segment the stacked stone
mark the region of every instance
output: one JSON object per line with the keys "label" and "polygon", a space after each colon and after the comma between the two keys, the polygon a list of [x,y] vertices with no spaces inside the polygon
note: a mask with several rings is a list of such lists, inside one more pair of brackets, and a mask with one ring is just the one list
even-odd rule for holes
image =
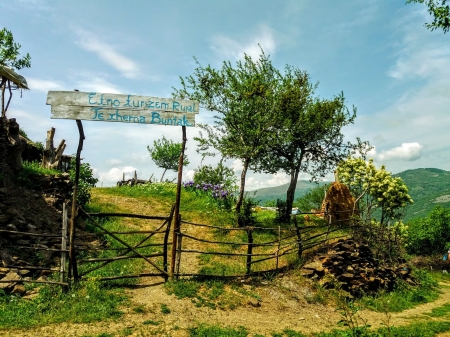
{"label": "stacked stone", "polygon": [[[397,279],[402,279],[411,285],[416,284],[410,274],[410,268],[405,264],[401,264],[395,268],[391,268],[375,260],[371,251],[366,244],[361,244],[349,239],[347,240],[340,240],[332,246],[330,251],[326,254],[318,257],[314,262],[304,265],[302,271],[302,275],[311,278],[321,280],[322,284],[329,287],[338,285],[344,290],[348,292],[354,296],[358,296],[364,293],[373,293],[380,289],[392,290]],[[333,277],[324,277],[329,274]]]}
{"label": "stacked stone", "polygon": [[[72,189],[72,184],[67,173],[57,175],[34,175],[30,177],[33,182],[33,189],[17,187],[13,190],[5,188],[0,188],[0,233],[0,280],[9,282],[0,282],[0,289],[9,292],[21,294],[25,291],[23,285],[14,281],[22,279],[45,280],[45,277],[51,273],[49,269],[53,266],[58,265],[60,257],[61,240],[62,206],[64,202],[69,202]],[[45,237],[33,235],[44,233],[50,234]]]}

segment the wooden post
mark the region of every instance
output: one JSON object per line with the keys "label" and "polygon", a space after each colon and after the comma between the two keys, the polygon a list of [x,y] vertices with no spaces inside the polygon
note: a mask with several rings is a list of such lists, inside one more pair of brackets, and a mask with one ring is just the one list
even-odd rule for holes
{"label": "wooden post", "polygon": [[180,205],[181,193],[181,185],[183,166],[183,162],[186,143],[187,139],[186,138],[186,127],[182,125],[182,148],[181,153],[179,158],[178,173],[177,189],[176,194],[176,199],[175,206],[174,217],[173,217],[175,225],[173,227],[172,253],[171,260],[170,279],[172,279],[174,274],[177,248],[177,237],[176,233],[178,232],[179,228],[179,222],[178,224],[179,216]]}
{"label": "wooden post", "polygon": [[303,246],[302,242],[301,233],[298,224],[297,219],[297,215],[295,215],[294,218],[294,224],[296,229],[298,249],[298,257],[299,261],[301,259],[303,250]]}
{"label": "wooden post", "polygon": [[281,229],[279,225],[278,227],[278,245],[276,253],[276,270],[278,269],[279,265],[279,256],[281,241]]}
{"label": "wooden post", "polygon": [[64,283],[65,266],[66,262],[66,253],[65,251],[67,248],[67,207],[66,203],[63,203],[63,212],[62,233],[62,241],[61,246],[62,252],[61,252],[60,281],[62,283]]}
{"label": "wooden post", "polygon": [[[170,212],[169,219],[167,222],[167,226],[166,231],[164,237],[163,256],[163,265],[164,273],[165,271],[168,275],[168,241],[170,233],[171,225],[173,217],[175,206],[176,205],[173,205]],[[164,277],[165,281],[167,281],[169,276],[165,275]]]}
{"label": "wooden post", "polygon": [[249,275],[251,272],[251,257],[253,245],[253,237],[252,235],[253,227],[247,227],[248,244],[247,255],[247,260],[246,267],[247,267],[246,271],[246,275]]}
{"label": "wooden post", "polygon": [[123,172],[123,175],[122,182],[126,181],[125,180],[125,172]]}
{"label": "wooden post", "polygon": [[177,239],[177,252],[176,271],[176,277],[178,280],[180,267],[181,259],[182,240],[181,227],[181,214],[179,215],[178,224]]}
{"label": "wooden post", "polygon": [[135,169],[134,174],[134,179],[136,183],[137,181],[137,173]]}
{"label": "wooden post", "polygon": [[83,142],[85,137],[81,120],[76,120],[76,121],[80,136],[77,150],[76,159],[75,183],[74,183],[72,204],[70,226],[70,234],[69,263],[69,279],[71,275],[71,271],[73,271],[74,282],[77,282],[79,277],[78,278],[78,273],[76,260],[74,243],[75,239],[75,222],[77,210],[77,198],[78,188],[80,169],[80,157],[83,146]]}

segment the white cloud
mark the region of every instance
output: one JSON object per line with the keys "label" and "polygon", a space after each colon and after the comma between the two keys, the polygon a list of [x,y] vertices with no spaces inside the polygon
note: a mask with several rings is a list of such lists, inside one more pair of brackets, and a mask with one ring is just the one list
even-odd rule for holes
{"label": "white cloud", "polygon": [[[121,181],[123,177],[123,173],[125,173],[125,178],[126,180],[132,178],[136,169],[132,166],[126,166],[121,169],[120,169],[116,167],[110,169],[109,171],[105,172],[102,171],[98,172],[99,182],[101,184],[104,186],[116,185],[117,181]],[[97,173],[97,170],[93,171]]]}
{"label": "white cloud", "polygon": [[236,59],[234,60],[242,59],[245,54],[249,55],[253,60],[257,60],[261,52],[260,46],[267,55],[274,53],[276,48],[274,34],[271,28],[265,25],[260,25],[257,33],[253,36],[242,39],[244,41],[238,41],[227,36],[219,35],[213,38],[212,44],[212,48],[221,60],[226,59]]}
{"label": "white cloud", "polygon": [[77,43],[80,47],[97,55],[101,59],[110,65],[121,73],[123,77],[130,78],[137,78],[139,73],[139,67],[135,62],[121,54],[117,51],[109,44],[104,42],[99,39],[93,34],[89,32],[85,31],[81,29],[76,29],[75,31],[78,37]]}
{"label": "white cloud", "polygon": [[41,79],[33,78],[28,77],[27,80],[28,85],[31,91],[32,90],[44,92],[48,92],[50,90],[62,90],[64,86],[56,82]]}
{"label": "white cloud", "polygon": [[118,86],[95,74],[82,73],[77,75],[83,77],[78,79],[74,83],[75,88],[81,91],[90,91],[106,93],[124,93],[124,91]]}
{"label": "white cloud", "polygon": [[242,172],[243,168],[243,164],[241,160],[239,159],[235,159],[231,164],[229,167],[232,168],[235,173],[240,172]]}
{"label": "white cloud", "polygon": [[368,154],[368,158],[369,157],[373,158],[378,161],[393,160],[414,161],[420,159],[422,155],[422,150],[423,146],[416,142],[411,143],[404,143],[400,146],[384,151],[384,149],[381,153],[377,153],[375,146]]}

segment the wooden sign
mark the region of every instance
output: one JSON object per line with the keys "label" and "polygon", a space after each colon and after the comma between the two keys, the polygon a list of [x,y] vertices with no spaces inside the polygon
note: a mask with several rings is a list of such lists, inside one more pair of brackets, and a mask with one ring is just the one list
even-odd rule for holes
{"label": "wooden sign", "polygon": [[199,106],[197,101],[170,99],[145,96],[141,96],[87,92],[65,91],[48,91],[47,104],[51,104],[52,119],[73,119],[97,121],[149,124],[182,126],[195,127],[195,116],[199,111]]}

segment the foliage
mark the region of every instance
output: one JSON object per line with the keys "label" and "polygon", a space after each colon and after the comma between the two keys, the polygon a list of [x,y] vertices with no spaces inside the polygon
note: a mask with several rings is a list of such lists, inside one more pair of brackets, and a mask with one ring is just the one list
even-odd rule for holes
{"label": "foliage", "polygon": [[[93,177],[93,171],[89,164],[90,163],[81,163],[79,170],[79,178],[77,194],[77,204],[83,207],[88,203],[89,203],[91,199],[91,195],[90,190],[95,186],[99,179]],[[74,184],[76,179],[76,158],[72,156],[71,163],[71,167],[69,171],[70,179]]]}
{"label": "foliage", "polygon": [[446,34],[450,29],[450,8],[448,4],[446,4],[448,0],[407,0],[407,4],[412,2],[417,3],[424,3],[427,7],[429,14],[433,16],[433,23],[426,23],[425,26],[432,31],[436,29],[442,29]]}
{"label": "foliage", "polygon": [[57,175],[62,173],[59,171],[54,169],[44,168],[37,162],[32,162],[24,161],[23,166],[21,170],[18,174],[16,180],[19,185],[27,187],[32,188],[36,187],[36,180],[31,176],[36,175]]}
{"label": "foliage", "polygon": [[14,42],[13,33],[5,28],[0,31],[0,65],[8,66],[13,69],[17,69],[28,68],[31,66],[31,56],[27,53],[23,58],[19,58],[20,54],[19,50],[22,46],[19,44]]}
{"label": "foliage", "polygon": [[256,225],[257,224],[257,220],[256,216],[253,211],[254,207],[258,204],[256,201],[251,198],[244,198],[243,203],[241,211],[237,214],[238,218],[238,223],[239,227],[247,227],[245,226],[251,227]]}
{"label": "foliage", "polygon": [[184,188],[191,191],[198,193],[206,194],[212,198],[217,202],[219,206],[227,210],[231,210],[232,206],[234,202],[234,194],[229,191],[222,185],[215,185],[208,183],[203,182],[199,184],[192,181],[187,182],[183,183]]}
{"label": "foliage", "polygon": [[371,158],[368,163],[361,158],[348,158],[340,163],[337,169],[339,176],[339,180],[350,188],[351,193],[354,195],[358,202],[358,208],[362,219],[370,220],[375,215],[374,212],[378,210],[380,215],[377,220],[383,225],[387,224],[388,220],[401,218],[405,205],[414,202],[408,193],[408,189],[400,177],[393,177],[390,172],[386,171],[384,164],[377,170]]}
{"label": "foliage", "polygon": [[285,222],[283,223],[289,222],[290,218],[290,211],[289,213],[287,209],[287,205],[286,201],[279,199],[277,199],[276,202],[277,213],[276,220],[280,222]]}
{"label": "foliage", "polygon": [[214,185],[220,185],[225,189],[233,192],[236,188],[236,177],[234,172],[232,168],[226,167],[223,163],[223,159],[221,159],[216,167],[209,165],[204,165],[200,166],[195,170],[193,180],[196,185],[203,183],[208,183]]}
{"label": "foliage", "polygon": [[25,299],[12,295],[7,295],[0,290],[0,329],[21,328],[48,325],[52,323],[70,322],[75,323],[86,323],[116,318],[124,314],[117,308],[127,300],[122,291],[116,289],[113,291],[103,288],[96,282],[90,281],[72,289],[67,293],[61,293],[60,287],[45,285],[40,288],[38,296],[32,299]]}
{"label": "foliage", "polygon": [[175,89],[174,97],[198,100],[203,108],[215,113],[215,121],[213,126],[202,124],[198,125],[206,134],[200,133],[200,137],[194,138],[199,142],[198,152],[204,155],[214,155],[210,149],[220,152],[224,159],[232,158],[241,159],[243,166],[240,182],[240,190],[236,205],[236,213],[240,212],[244,197],[245,179],[247,171],[260,155],[267,143],[267,135],[273,127],[274,121],[270,113],[274,107],[273,95],[278,79],[278,72],[273,66],[270,59],[262,50],[259,59],[254,62],[249,55],[244,55],[244,60],[237,62],[234,68],[230,62],[224,62],[220,70],[214,69],[210,66],[204,67],[197,61],[197,66],[193,75],[181,79],[181,89]]}
{"label": "foliage", "polygon": [[323,200],[325,196],[325,192],[328,188],[330,186],[326,184],[324,185],[319,185],[309,190],[309,192],[294,201],[294,206],[298,207],[301,211],[307,213],[314,209],[321,209]]}
{"label": "foliage", "polygon": [[290,176],[290,183],[287,191],[286,200],[287,205],[286,216],[290,213],[293,205],[299,173],[304,172],[310,174],[315,181],[322,178],[342,160],[358,149],[362,153],[369,146],[358,139],[357,144],[345,143],[342,128],[353,123],[356,117],[356,107],[351,113],[346,106],[343,92],[331,99],[322,99],[313,97],[317,85],[311,84],[309,75],[304,71],[287,66],[280,80],[278,90],[275,95],[276,104],[273,120],[276,122],[268,136],[269,140],[265,147],[266,151],[257,165],[258,170],[270,173],[274,173],[281,170]]}
{"label": "foliage", "polygon": [[[162,182],[165,174],[167,170],[171,170],[176,172],[178,169],[179,160],[182,150],[182,143],[175,143],[171,140],[166,139],[163,135],[163,139],[155,140],[152,148],[148,146],[147,147],[148,150],[152,159],[158,167],[163,168],[164,170],[160,181]],[[189,161],[186,154],[184,155],[183,162],[183,166],[189,165]]]}
{"label": "foliage", "polygon": [[383,312],[400,312],[414,307],[419,304],[428,303],[436,300],[439,294],[438,284],[428,272],[424,270],[412,269],[412,275],[419,285],[412,286],[401,280],[397,280],[394,290],[390,292],[386,292],[382,291],[374,296],[365,296],[361,298],[361,304],[366,308],[374,311]]}
{"label": "foliage", "polygon": [[424,218],[417,218],[412,220],[408,223],[407,238],[407,244],[406,246],[407,252],[411,254],[421,255],[444,254],[450,247],[450,209],[445,209],[440,206],[436,206],[428,216]]}

